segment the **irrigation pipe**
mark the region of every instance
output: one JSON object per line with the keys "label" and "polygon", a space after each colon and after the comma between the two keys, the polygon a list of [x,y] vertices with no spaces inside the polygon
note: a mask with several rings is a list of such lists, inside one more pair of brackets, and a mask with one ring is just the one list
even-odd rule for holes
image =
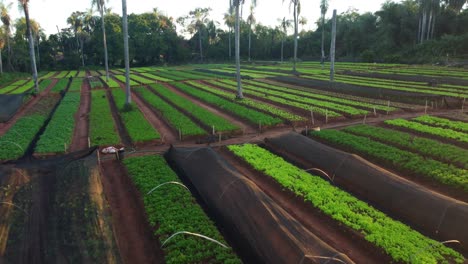
{"label": "irrigation pipe", "polygon": [[174,237],[181,234],[185,234],[194,236],[206,239],[207,240],[215,243],[227,249],[228,247],[222,243],[217,240],[214,239],[197,233],[195,233],[184,231],[179,231],[181,232],[177,232],[169,237],[169,238],[165,240],[161,246],[161,248]]}
{"label": "irrigation pipe", "polygon": [[178,185],[181,186],[186,189],[189,190],[186,186],[179,182],[171,181],[170,182],[166,182],[159,185],[150,190],[147,194],[148,195],[152,193],[152,192],[165,185],[172,184]]}
{"label": "irrigation pipe", "polygon": [[18,144],[14,142],[10,141],[0,141],[0,145],[2,143],[10,143],[17,146],[20,150],[24,152],[24,149]]}
{"label": "irrigation pipe", "polygon": [[304,170],[305,172],[312,171],[317,171],[323,174],[330,179],[331,182],[333,182],[333,180],[329,175],[329,174],[322,170],[317,168],[311,168]]}

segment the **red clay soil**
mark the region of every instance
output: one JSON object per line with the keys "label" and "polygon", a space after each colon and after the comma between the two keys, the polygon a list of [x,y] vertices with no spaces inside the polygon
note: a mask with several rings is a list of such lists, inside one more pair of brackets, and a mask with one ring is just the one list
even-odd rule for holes
{"label": "red clay soil", "polygon": [[164,263],[164,254],[160,247],[159,242],[154,239],[153,233],[146,219],[142,202],[137,193],[138,193],[121,163],[116,160],[109,160],[101,163],[102,179],[105,194],[110,206],[117,243],[123,262],[124,263]]}
{"label": "red clay soil", "polygon": [[191,101],[197,105],[208,110],[209,111],[227,120],[231,123],[237,126],[243,131],[245,131],[245,133],[254,133],[258,130],[252,126],[248,123],[241,119],[235,117],[231,115],[219,110],[216,108],[209,105],[194,97],[192,97],[181,92],[173,86],[169,84],[165,83],[161,84],[164,85],[167,89],[180,96]]}
{"label": "red clay soil", "polygon": [[89,119],[90,103],[90,86],[88,81],[84,80],[82,84],[81,91],[81,98],[79,110],[76,114],[74,118],[75,118],[75,127],[72,142],[70,147],[70,151],[76,151],[88,148]]}
{"label": "red clay soil", "polygon": [[2,123],[0,123],[0,136],[2,136],[7,131],[29,110],[35,106],[37,102],[43,98],[44,96],[48,94],[51,89],[55,86],[58,81],[58,79],[52,79],[51,83],[46,89],[30,100],[20,108],[17,112],[9,121]]}
{"label": "red clay soil", "polygon": [[320,212],[311,205],[305,202],[291,192],[283,189],[276,181],[254,170],[234,156],[225,148],[221,148],[216,151],[244,175],[251,180],[285,210],[312,232],[325,242],[340,252],[342,252],[352,259],[356,263],[391,263],[392,259],[387,255],[373,245],[368,242],[358,233],[344,227],[334,220]]}
{"label": "red clay soil", "polygon": [[159,133],[163,142],[170,144],[178,142],[178,137],[168,125],[152,111],[150,107],[134,92],[132,90],[132,99],[136,104],[146,119]]}

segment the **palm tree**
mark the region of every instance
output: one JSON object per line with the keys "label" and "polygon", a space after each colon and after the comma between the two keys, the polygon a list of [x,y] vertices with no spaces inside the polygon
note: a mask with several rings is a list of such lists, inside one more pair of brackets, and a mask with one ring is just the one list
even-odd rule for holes
{"label": "palm tree", "polygon": [[232,6],[230,6],[228,11],[229,12],[224,14],[224,20],[225,24],[228,28],[229,32],[229,38],[228,42],[229,48],[229,59],[233,58],[232,57],[231,39],[232,29],[233,28],[235,27],[235,17],[234,10]]}
{"label": "palm tree", "polygon": [[9,9],[11,8],[12,4],[13,3],[6,5],[2,3],[0,3],[0,19],[2,22],[4,26],[4,31],[7,47],[7,55],[8,53],[7,62],[7,66],[8,70],[12,71],[13,69],[11,61],[11,46],[10,42],[11,30],[11,18],[9,14]]}
{"label": "palm tree", "polygon": [[29,15],[29,0],[19,0],[19,3],[21,8],[24,12],[26,21],[26,30],[29,42],[29,49],[31,64],[34,83],[35,91],[37,93],[39,93],[38,80],[38,76],[37,71],[35,54],[34,45],[34,41],[32,33],[30,20]]}
{"label": "palm tree", "polygon": [[124,48],[124,52],[125,62],[126,74],[125,72],[126,78],[126,105],[130,107],[131,101],[130,81],[129,74],[130,69],[129,64],[129,53],[128,32],[127,11],[127,7],[126,0],[122,0],[122,12],[123,28]]}
{"label": "palm tree", "polygon": [[308,23],[308,19],[306,17],[302,16],[301,16],[298,22],[300,26],[301,24],[302,28],[301,32],[304,31],[304,26]]}
{"label": "palm tree", "polygon": [[209,21],[208,19],[209,13],[211,10],[211,8],[197,8],[194,10],[189,12],[189,16],[185,17],[180,21],[184,21],[185,19],[189,19],[191,20],[189,25],[188,26],[188,31],[192,34],[196,32],[198,33],[199,41],[200,59],[202,63],[203,61],[203,56],[202,35],[202,31],[205,26]]}
{"label": "palm tree", "polygon": [[4,74],[3,73],[3,66],[2,55],[2,51],[5,45],[5,39],[6,35],[3,28],[0,28],[0,75]]}
{"label": "palm tree", "polygon": [[[297,52],[298,46],[298,20],[301,11],[301,7],[300,0],[290,0],[290,8],[293,7],[294,27],[294,51],[293,68],[293,72],[296,72]],[[283,0],[283,4],[284,2],[286,0]]]}
{"label": "palm tree", "polygon": [[248,49],[248,60],[250,63],[251,59],[251,42],[252,24],[253,26],[256,22],[256,19],[254,15],[255,2],[252,2],[250,6],[250,13],[247,19],[247,21],[249,28],[249,32]]}
{"label": "palm tree", "polygon": [[281,62],[283,62],[284,58],[283,56],[284,52],[284,41],[287,35],[287,31],[291,26],[291,20],[287,20],[284,16],[282,20],[278,20],[280,21],[280,27],[282,31],[282,36],[283,34],[281,41]]}
{"label": "palm tree", "polygon": [[108,56],[107,46],[106,35],[104,15],[105,9],[106,11],[105,4],[106,0],[92,0],[92,6],[96,6],[101,16],[101,24],[103,37],[104,53],[105,64],[106,74],[106,82],[110,81],[109,80]]}
{"label": "palm tree", "polygon": [[322,28],[321,47],[321,64],[323,65],[325,61],[325,53],[324,49],[325,35],[325,16],[329,6],[328,1],[329,0],[321,0],[320,8],[321,10],[321,24]]}

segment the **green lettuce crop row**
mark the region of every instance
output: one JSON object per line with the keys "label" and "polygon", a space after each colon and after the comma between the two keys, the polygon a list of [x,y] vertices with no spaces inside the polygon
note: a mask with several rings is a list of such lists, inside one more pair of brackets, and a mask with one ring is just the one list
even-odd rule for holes
{"label": "green lettuce crop row", "polygon": [[76,76],[78,78],[86,78],[86,71],[84,70],[80,70]]}
{"label": "green lettuce crop row", "polygon": [[89,82],[91,89],[105,88],[104,87],[104,85],[102,81],[98,78],[91,78],[90,77]]}
{"label": "green lettuce crop row", "polygon": [[91,107],[89,125],[89,135],[92,145],[114,145],[120,143],[120,138],[115,127],[115,126],[106,92],[105,90],[96,90],[91,92]]}
{"label": "green lettuce crop row", "polygon": [[397,108],[385,106],[383,105],[373,104],[362,102],[335,97],[324,95],[297,90],[284,87],[281,87],[260,82],[256,81],[244,81],[244,83],[250,84],[258,87],[262,87],[267,89],[279,91],[284,91],[282,92],[287,93],[323,100],[348,105],[370,109],[374,109],[384,111],[388,111],[390,112],[398,110]]}
{"label": "green lettuce crop row", "polygon": [[143,85],[155,83],[155,82],[156,81],[145,78],[142,77],[137,75],[131,75],[131,79],[141,84],[145,84]]}
{"label": "green lettuce crop row", "polygon": [[448,129],[426,125],[416,122],[410,121],[403,119],[396,119],[392,120],[388,120],[384,123],[393,126],[400,127],[418,132],[435,136],[442,138],[447,139],[458,141],[464,143],[468,143],[468,134]]}
{"label": "green lettuce crop row", "polygon": [[144,72],[146,73],[140,73],[140,75],[141,75],[148,78],[159,81],[164,82],[171,82],[172,80],[172,79],[161,77],[150,73]]}
{"label": "green lettuce crop row", "polygon": [[161,113],[161,114],[175,130],[180,130],[182,136],[186,136],[203,135],[207,132],[201,128],[196,124],[188,117],[183,114],[166,102],[163,99],[147,89],[143,87],[138,87],[133,90],[139,95],[149,104],[154,108]]}
{"label": "green lettuce crop row", "polygon": [[384,143],[393,145],[403,149],[418,153],[426,157],[430,157],[444,162],[450,164],[456,164],[463,168],[468,169],[468,151],[462,148],[452,145],[443,143],[430,139],[416,136],[403,132],[377,127],[366,125],[358,125],[345,128],[342,131],[348,132],[360,136],[368,137]]}
{"label": "green lettuce crop row", "polygon": [[280,124],[282,120],[246,107],[240,104],[233,100],[228,100],[208,92],[203,91],[190,86],[184,83],[173,83],[176,87],[185,93],[193,96],[203,101],[220,108],[232,114],[240,117],[251,122],[253,124],[261,124],[266,126]]}
{"label": "green lettuce crop row", "polygon": [[346,192],[332,185],[327,181],[317,176],[312,175],[288,163],[281,158],[255,145],[246,144],[241,146],[233,145],[228,148],[236,155],[243,159],[254,168],[272,178],[285,188],[291,191],[313,205],[316,208],[340,223],[362,234],[365,239],[376,246],[382,248],[395,262],[416,263],[438,263],[452,261],[463,264],[464,259],[461,254],[432,239],[428,238],[400,222],[392,219],[376,209]]}
{"label": "green lettuce crop row", "polygon": [[114,80],[111,78],[110,77],[108,81],[105,80],[105,76],[104,76],[100,78],[102,79],[101,80],[105,83],[106,83],[109,88],[120,88],[120,87],[119,83]]}
{"label": "green lettuce crop row", "polygon": [[[292,122],[299,121],[305,121],[306,119],[298,115],[282,110],[278,108],[262,102],[253,100],[248,98],[245,98],[237,102],[243,105],[277,116],[281,118]],[[187,84],[202,90],[218,95],[226,99],[230,99],[234,98],[234,94],[221,90],[212,88],[200,83],[193,81],[188,81]]]}
{"label": "green lettuce crop row", "polygon": [[[114,79],[115,78],[124,84],[126,83],[126,79],[125,75],[114,75]],[[130,86],[137,86],[140,85],[136,82],[130,79]],[[115,87],[110,87],[113,88]]]}
{"label": "green lettuce crop row", "polygon": [[81,87],[83,82],[83,79],[81,78],[73,78],[72,82],[71,83],[68,91],[73,92],[79,92],[81,91]]}
{"label": "green lettuce crop row", "polygon": [[468,133],[468,123],[467,123],[460,121],[455,121],[443,118],[432,116],[425,115],[412,119],[412,120],[425,124],[433,126],[441,127],[451,129],[462,132]]}
{"label": "green lettuce crop row", "polygon": [[[180,180],[161,156],[146,156],[125,159],[124,163],[128,171],[131,178],[141,195],[148,220],[151,226],[157,228],[154,232],[155,237],[159,240],[161,244],[167,240],[170,236],[178,232],[183,231],[198,233],[210,237],[227,245],[222,236],[214,224],[204,212],[202,208],[197,204],[195,199],[188,190],[176,185],[166,185],[148,194],[155,187],[161,184],[169,182],[180,182]],[[207,240],[191,236],[176,236],[163,247],[166,263],[220,263],[235,264],[241,262],[231,248],[227,249]]]}
{"label": "green lettuce crop row", "polygon": [[61,71],[53,78],[59,79],[66,78],[66,76],[67,76],[69,72],[67,71]]}
{"label": "green lettuce crop row", "polygon": [[[251,89],[247,89],[244,84],[244,89],[243,93],[246,95],[250,95],[255,96],[266,99],[273,102],[297,108],[307,112],[311,110],[316,114],[323,116],[329,115],[327,116],[331,118],[334,117],[341,117],[342,115],[334,111],[325,109],[320,106],[315,106],[311,104],[301,103],[303,102],[292,101],[286,98],[280,96],[268,95],[264,92],[256,91]],[[231,84],[228,84],[223,82],[212,80],[208,80],[207,83],[223,88],[235,91],[237,88]]]}
{"label": "green lettuce crop row", "polygon": [[39,78],[41,80],[45,79],[49,79],[52,78],[53,74],[54,76],[56,72],[48,72],[48,73],[44,75]]}
{"label": "green lettuce crop row", "polygon": [[159,134],[151,125],[145,118],[141,111],[138,108],[136,104],[132,103],[130,108],[125,107],[126,94],[120,89],[112,89],[112,94],[122,120],[133,142],[137,143],[142,142],[154,140],[160,138]]}
{"label": "green lettuce crop row", "polygon": [[[365,110],[358,109],[353,107],[320,100],[309,98],[302,95],[297,95],[282,91],[271,89],[262,88],[258,86],[248,85],[250,84],[244,84],[243,87],[247,92],[254,92],[258,95],[263,93],[263,97],[268,98],[275,97],[285,99],[290,102],[298,102],[307,105],[311,106],[315,106],[328,109],[335,112],[339,112],[344,113],[348,115],[355,116],[362,116],[368,114],[369,112]],[[232,86],[237,84],[233,81],[229,80],[224,80],[220,81]]]}
{"label": "green lettuce crop row", "polygon": [[41,128],[55,105],[60,98],[56,96],[45,96],[35,105],[34,110],[30,110],[13,125],[4,135],[0,137],[0,160],[12,160],[17,159],[23,156]]}
{"label": "green lettuce crop row", "polygon": [[157,84],[150,85],[158,94],[162,95],[165,99],[169,101],[178,107],[185,110],[191,115],[197,119],[206,126],[210,128],[213,126],[215,127],[216,131],[232,131],[240,129],[231,123],[227,120],[211,112],[204,108],[181,96],[173,92],[161,85]]}
{"label": "green lettuce crop row", "polygon": [[433,179],[441,183],[458,188],[468,192],[468,170],[460,168],[428,158],[418,155],[414,153],[374,141],[366,137],[356,136],[342,131],[330,130],[326,130],[318,132],[312,132],[312,136],[326,142],[346,149],[350,149],[359,154],[389,165],[394,169],[403,173],[409,172],[414,174]]}
{"label": "green lettuce crop row", "polygon": [[65,147],[70,147],[73,136],[75,124],[75,120],[74,115],[78,110],[80,103],[80,93],[67,93],[62,100],[51,119],[36,145],[35,150],[36,153],[61,153],[65,152]]}
{"label": "green lettuce crop row", "polygon": [[69,82],[69,79],[62,78],[64,79],[59,79],[55,86],[51,89],[51,92],[54,93],[58,93],[66,89]]}

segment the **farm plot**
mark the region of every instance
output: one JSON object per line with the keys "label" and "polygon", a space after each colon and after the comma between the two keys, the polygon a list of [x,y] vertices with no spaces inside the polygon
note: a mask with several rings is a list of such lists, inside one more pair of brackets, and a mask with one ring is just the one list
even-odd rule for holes
{"label": "farm plot", "polygon": [[[292,122],[305,121],[306,119],[300,116],[295,114],[278,108],[278,107],[258,101],[253,100],[249,98],[245,98],[236,102],[238,103],[271,115],[276,116],[285,120]],[[193,87],[194,87],[202,90],[222,97],[226,99],[230,100],[234,97],[232,92],[227,92],[223,90],[217,89],[212,88],[204,84],[198,82],[192,81],[185,82]]]}
{"label": "farm plot", "polygon": [[260,124],[266,126],[273,126],[282,123],[281,119],[268,115],[246,107],[236,102],[237,101],[228,100],[216,95],[202,90],[196,89],[184,83],[174,83],[174,86],[185,93],[195,97],[209,104],[213,105],[222,109],[245,120],[246,120],[255,125]]}
{"label": "farm plot", "polygon": [[[311,136],[321,141],[340,148],[348,149],[370,159],[384,164],[389,167],[402,173],[403,174],[407,173],[433,180],[441,184],[445,185],[468,192],[468,170],[445,163],[402,149],[376,141],[366,136],[357,136],[346,131],[328,130],[317,132],[313,132]],[[350,128],[351,132],[354,129]]]}
{"label": "farm plot", "polygon": [[419,117],[413,119],[413,120],[421,123],[437,127],[440,127],[450,129],[461,132],[468,133],[468,123],[467,123],[460,121],[456,121],[448,119],[432,116],[421,116]]}
{"label": "farm plot", "polygon": [[[216,228],[213,222],[207,217],[202,209],[188,190],[174,184],[165,186],[161,185],[170,182],[180,182],[179,178],[170,168],[162,156],[148,156],[125,159],[124,162],[131,178],[143,198],[145,210],[151,226],[155,228],[154,234],[162,244],[172,235],[178,232],[183,231],[194,233],[200,233],[227,245],[220,233]],[[215,243],[199,238],[191,236],[178,236],[169,241],[164,248],[166,263],[242,263],[230,248],[226,249]],[[154,189],[155,186],[162,186],[158,189]]]}
{"label": "farm plot", "polygon": [[173,80],[171,79],[162,77],[146,72],[142,73],[139,74],[147,78],[162,82],[169,82]]}
{"label": "farm plot", "polygon": [[59,79],[55,86],[51,89],[52,94],[53,93],[59,93],[64,90],[67,89],[69,83],[69,79],[65,79]]}
{"label": "farm plot", "polygon": [[[126,79],[125,75],[114,75],[113,77],[124,84],[126,83]],[[139,84],[131,79],[130,80],[130,86],[138,86]]]}
{"label": "farm plot", "polygon": [[[281,158],[256,145],[246,144],[244,145],[233,145],[228,147],[233,153],[242,159],[255,169],[272,178],[282,186],[302,198],[323,213],[348,228],[361,234],[362,238],[380,248],[396,261],[408,263],[433,263],[451,261],[461,263],[465,260],[461,254],[419,233],[408,226],[387,216],[373,207],[336,187],[318,176],[314,176],[288,163]],[[421,252],[422,248],[431,248],[431,250]]]}
{"label": "farm plot", "polygon": [[119,112],[119,114],[131,138],[132,142],[138,143],[160,139],[159,133],[150,125],[136,105],[137,104],[132,103],[129,107],[125,105],[125,100],[126,94],[120,89],[113,89],[111,92]]}
{"label": "farm plot", "polygon": [[77,111],[80,104],[80,93],[68,92],[62,100],[51,119],[36,145],[35,149],[35,153],[39,154],[62,153],[66,152],[70,145],[73,135],[75,124],[75,120],[74,116]]}
{"label": "farm plot", "polygon": [[31,144],[36,137],[42,127],[56,104],[60,99],[60,97],[55,95],[51,95],[43,97],[36,106],[24,114],[4,135],[0,137],[0,160],[12,160],[17,159],[25,155],[29,150]]}
{"label": "farm plot", "polygon": [[134,89],[135,93],[141,97],[145,101],[160,115],[165,119],[168,124],[172,127],[175,132],[179,132],[181,137],[186,136],[196,136],[205,135],[206,131],[199,126],[188,117],[179,111],[159,96],[144,87],[139,87]]}
{"label": "farm plot", "polygon": [[221,131],[223,132],[239,130],[239,128],[231,123],[227,120],[201,107],[189,100],[171,91],[162,85],[157,85],[155,84],[151,86],[153,90],[179,109],[180,111],[192,116],[199,122],[204,125],[205,130],[209,130],[213,128],[217,131]]}
{"label": "farm plot", "polygon": [[[307,114],[313,111],[317,115],[322,117],[335,118],[339,118],[343,115],[339,113],[332,110],[328,110],[322,106],[326,104],[316,100],[314,102],[310,101],[306,103],[292,100],[290,98],[286,98],[282,93],[270,92],[266,89],[260,89],[258,90],[249,88],[244,85],[243,88],[244,89],[243,93],[248,96],[250,95],[258,98],[262,98],[275,104],[280,104],[284,106],[288,106],[302,111],[302,114]],[[229,90],[236,91],[237,87],[233,84],[229,84],[224,82],[208,80],[206,83],[216,86],[220,88],[224,88]]]}
{"label": "farm plot", "polygon": [[113,145],[120,144],[120,138],[116,129],[115,126],[106,92],[105,90],[97,90],[91,92],[91,106],[89,124],[89,133],[91,144],[100,146],[105,145]]}

